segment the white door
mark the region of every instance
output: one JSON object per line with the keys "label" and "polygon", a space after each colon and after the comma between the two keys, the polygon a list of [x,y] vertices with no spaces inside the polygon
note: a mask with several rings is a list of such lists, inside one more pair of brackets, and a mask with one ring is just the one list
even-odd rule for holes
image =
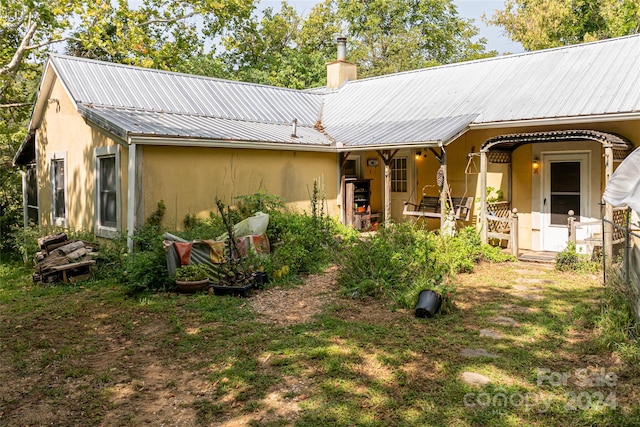
{"label": "white door", "polygon": [[392,219],[399,221],[403,220],[404,201],[409,201],[414,194],[415,180],[415,174],[414,161],[410,150],[401,150],[396,154],[392,160],[391,165],[391,215]]}
{"label": "white door", "polygon": [[566,247],[568,240],[568,227],[567,222],[569,210],[573,210],[576,221],[590,217],[589,206],[589,153],[567,153],[565,154],[543,154],[543,193],[541,211],[543,245],[543,250],[557,252],[561,251]]}

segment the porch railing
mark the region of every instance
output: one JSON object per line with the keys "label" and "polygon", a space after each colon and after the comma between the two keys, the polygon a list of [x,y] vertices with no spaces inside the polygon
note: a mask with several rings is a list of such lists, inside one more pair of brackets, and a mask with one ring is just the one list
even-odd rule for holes
{"label": "porch railing", "polygon": [[[593,221],[585,221],[581,222],[575,221],[574,210],[568,211],[568,241],[578,245],[586,245],[586,253],[591,256],[596,247],[602,249],[604,244],[603,220]],[[627,207],[613,208],[613,219],[612,224],[614,225],[612,243],[619,244],[625,241],[625,231],[627,224]],[[578,230],[584,228],[597,226],[597,231],[591,234],[587,237],[583,239],[578,239]]]}
{"label": "porch railing", "polygon": [[511,253],[518,258],[519,253],[518,232],[518,220],[517,209],[511,210],[510,202],[506,201],[496,202],[487,203],[487,211],[485,217],[486,219],[487,239],[507,240],[507,247],[511,248]]}

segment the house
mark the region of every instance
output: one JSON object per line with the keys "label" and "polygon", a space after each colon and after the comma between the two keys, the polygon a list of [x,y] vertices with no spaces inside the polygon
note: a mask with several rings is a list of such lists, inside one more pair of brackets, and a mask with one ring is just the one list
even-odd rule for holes
{"label": "house", "polygon": [[[403,220],[404,202],[419,203],[423,196],[440,197],[442,189],[452,196],[479,199],[468,222],[477,221],[486,240],[491,211],[485,191],[490,187],[503,195],[509,211],[517,209],[519,248],[558,251],[566,245],[569,210],[580,224],[600,220],[602,192],[614,168],[640,140],[640,35],[585,44],[461,63],[359,80],[354,65],[345,61],[345,40],[339,39],[338,59],[328,65],[328,88],[300,91],[133,67],[59,55],[49,56],[29,127],[29,134],[13,161],[25,169],[25,220],[91,230],[104,237],[132,232],[162,199],[167,204],[167,224],[179,229],[185,214],[205,215],[215,209],[215,196],[231,203],[233,196],[264,190],[281,196],[293,205],[308,206],[309,190],[315,180],[321,180],[327,198],[329,213],[351,221],[354,214],[349,184],[354,177],[368,183],[366,207],[388,219]],[[431,227],[438,227],[441,221],[424,218]],[[598,232],[586,226],[584,233]],[[604,215],[614,215],[608,206]]]}

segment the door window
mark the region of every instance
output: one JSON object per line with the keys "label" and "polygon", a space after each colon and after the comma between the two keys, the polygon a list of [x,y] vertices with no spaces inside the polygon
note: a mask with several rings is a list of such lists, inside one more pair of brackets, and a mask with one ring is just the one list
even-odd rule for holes
{"label": "door window", "polygon": [[408,186],[408,172],[407,157],[400,157],[392,159],[391,168],[391,192],[397,192],[406,193]]}
{"label": "door window", "polygon": [[550,221],[552,225],[567,225],[568,211],[573,210],[575,216],[579,218],[581,202],[580,195],[581,186],[580,169],[580,162],[552,162],[550,165],[550,209],[551,216]]}

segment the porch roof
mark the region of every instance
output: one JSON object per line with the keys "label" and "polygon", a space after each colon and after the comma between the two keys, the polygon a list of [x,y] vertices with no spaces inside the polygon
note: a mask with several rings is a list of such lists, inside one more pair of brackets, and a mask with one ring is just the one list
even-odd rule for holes
{"label": "porch roof", "polygon": [[564,130],[562,131],[551,131],[527,133],[520,133],[501,135],[488,139],[480,148],[480,152],[501,151],[511,152],[523,145],[532,143],[567,142],[594,141],[599,142],[604,146],[610,146],[617,153],[616,158],[620,156],[623,158],[633,149],[633,144],[625,138],[619,135],[612,133],[590,130]]}

